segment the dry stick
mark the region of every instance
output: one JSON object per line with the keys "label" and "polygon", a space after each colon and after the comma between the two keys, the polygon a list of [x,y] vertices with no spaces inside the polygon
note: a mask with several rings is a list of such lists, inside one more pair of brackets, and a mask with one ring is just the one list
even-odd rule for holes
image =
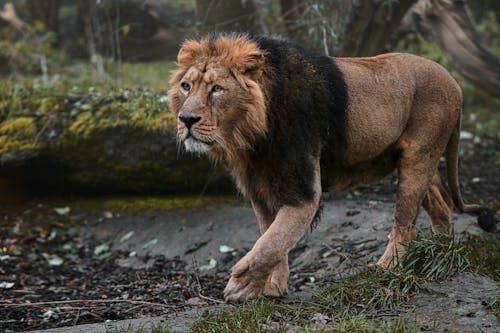
{"label": "dry stick", "polygon": [[175,308],[176,306],[166,304],[142,301],[126,300],[114,299],[109,300],[74,300],[58,301],[46,302],[24,303],[2,303],[0,300],[0,307],[12,307],[33,306],[50,305],[65,304],[80,303],[84,302],[89,303],[123,303],[138,304],[156,306],[172,308]]}
{"label": "dry stick", "polygon": [[73,322],[73,326],[76,326],[78,321],[80,317],[81,308],[80,310],[79,308],[76,316]]}
{"label": "dry stick", "polygon": [[198,291],[198,296],[203,299],[214,302],[214,303],[225,304],[226,304],[226,302],[221,300],[219,300],[206,296],[204,296],[201,292],[202,289],[198,274],[197,272],[198,268],[197,262],[193,255],[192,260],[193,258],[194,271],[194,275],[197,283]]}

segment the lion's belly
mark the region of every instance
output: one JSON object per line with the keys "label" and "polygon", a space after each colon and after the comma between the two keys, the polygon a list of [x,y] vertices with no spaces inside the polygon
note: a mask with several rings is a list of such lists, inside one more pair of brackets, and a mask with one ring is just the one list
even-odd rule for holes
{"label": "lion's belly", "polygon": [[390,173],[396,168],[398,156],[398,151],[392,146],[391,146],[379,155],[372,159],[355,164],[348,167],[344,166],[337,166],[330,169],[322,171],[322,187],[324,191],[342,191],[361,184],[368,184],[380,180]]}
{"label": "lion's belly", "polygon": [[371,58],[338,58],[337,62],[344,75],[349,94],[349,104],[346,115],[346,144],[342,164],[350,169],[365,162],[369,164],[371,160],[382,154],[390,146],[395,144],[406,127],[410,115],[415,87],[414,80],[411,74],[403,66],[396,66],[395,56],[390,54]]}

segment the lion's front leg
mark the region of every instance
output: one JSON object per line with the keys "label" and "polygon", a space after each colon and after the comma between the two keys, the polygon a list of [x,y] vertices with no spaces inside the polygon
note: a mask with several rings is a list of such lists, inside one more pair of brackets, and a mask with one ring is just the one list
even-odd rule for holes
{"label": "lion's front leg", "polygon": [[[278,297],[284,294],[287,290],[287,286],[289,274],[288,259],[288,255],[285,255],[277,265],[272,270],[267,279],[264,289],[264,296]],[[261,235],[265,233],[276,217],[277,213],[274,209],[270,208],[267,204],[259,200],[252,200],[252,204],[258,222]]]}
{"label": "lion's front leg", "polygon": [[288,263],[287,257],[288,253],[308,230],[311,222],[318,209],[321,191],[318,166],[312,186],[315,194],[311,200],[297,206],[284,206],[280,208],[273,222],[256,242],[254,246],[232,269],[232,275],[224,291],[226,301],[241,302],[256,298],[264,294],[268,294],[272,296],[277,296],[284,292],[288,278]]}
{"label": "lion's front leg", "polygon": [[313,202],[304,204],[297,207],[286,206],[280,209],[275,220],[267,230],[257,241],[252,250],[247,253],[232,269],[232,275],[228,283],[224,292],[227,301],[238,302],[243,302],[255,298],[264,294],[266,283],[276,266],[284,260],[290,250],[307,231],[318,207],[319,198]]}

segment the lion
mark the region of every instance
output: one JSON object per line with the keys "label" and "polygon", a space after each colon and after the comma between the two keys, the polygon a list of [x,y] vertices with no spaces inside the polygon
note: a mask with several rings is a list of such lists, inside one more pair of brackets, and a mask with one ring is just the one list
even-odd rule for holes
{"label": "lion", "polygon": [[[473,212],[478,206],[464,204],[460,192],[457,172],[462,98],[461,89],[449,73],[437,63],[414,55],[397,53],[361,58],[335,58],[311,53],[297,45],[282,39],[241,35],[215,35],[199,40],[188,40],[183,43],[177,58],[178,69],[172,75],[169,93],[171,109],[177,118],[178,137],[187,151],[208,156],[227,165],[238,188],[251,202],[262,234],[253,247],[231,270],[231,276],[224,291],[226,301],[243,302],[263,295],[277,297],[286,292],[289,274],[288,253],[306,232],[319,214],[322,191],[344,191],[357,185],[377,181],[397,169],[398,179],[394,223],[387,246],[377,265],[391,268],[406,251],[406,245],[417,236],[415,222],[420,205],[429,214],[433,232],[450,233],[452,228],[452,213],[454,205],[462,212]],[[446,159],[447,179],[451,197],[442,186],[438,170],[438,163],[443,153]]]}

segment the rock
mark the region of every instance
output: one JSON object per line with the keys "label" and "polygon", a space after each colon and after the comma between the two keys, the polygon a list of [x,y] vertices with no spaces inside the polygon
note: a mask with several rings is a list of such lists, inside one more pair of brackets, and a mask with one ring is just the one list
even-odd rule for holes
{"label": "rock", "polygon": [[168,110],[168,96],[156,94],[141,90],[122,90],[103,93],[92,89],[86,92],[69,90],[59,93],[37,87],[17,85],[10,90],[4,88],[0,93],[0,178],[15,175],[22,178],[28,184],[42,189],[67,186],[90,190],[113,192],[158,193],[200,193],[206,188],[221,192],[234,191],[228,177],[222,168],[214,168],[207,159],[189,156],[179,151],[176,139],[176,123],[173,115]]}

